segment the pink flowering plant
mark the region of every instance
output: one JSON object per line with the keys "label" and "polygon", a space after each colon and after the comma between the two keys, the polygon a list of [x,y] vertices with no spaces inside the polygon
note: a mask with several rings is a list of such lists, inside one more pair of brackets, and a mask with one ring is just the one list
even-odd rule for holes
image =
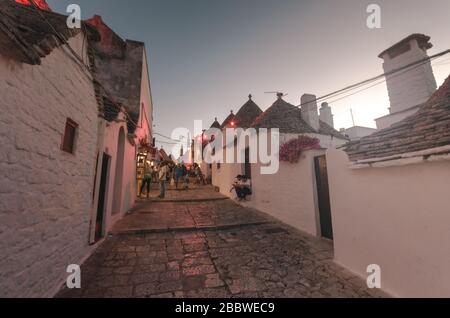
{"label": "pink flowering plant", "polygon": [[280,150],[280,160],[285,162],[294,163],[298,163],[304,150],[320,149],[320,143],[319,139],[301,135],[297,139],[293,139],[281,145]]}

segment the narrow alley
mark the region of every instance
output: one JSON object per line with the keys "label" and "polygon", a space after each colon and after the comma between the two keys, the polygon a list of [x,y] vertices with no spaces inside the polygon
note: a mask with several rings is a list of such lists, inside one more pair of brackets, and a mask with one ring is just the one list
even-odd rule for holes
{"label": "narrow alley", "polygon": [[231,200],[214,191],[211,186],[181,191],[170,190],[167,199],[154,201],[141,200],[134,210],[116,225],[111,234],[82,267],[82,289],[64,289],[56,297],[184,297],[188,298],[245,297],[255,298],[280,297],[379,297],[383,295],[367,288],[366,282],[333,263],[332,246],[330,242],[314,238],[286,226],[257,211],[241,207]]}

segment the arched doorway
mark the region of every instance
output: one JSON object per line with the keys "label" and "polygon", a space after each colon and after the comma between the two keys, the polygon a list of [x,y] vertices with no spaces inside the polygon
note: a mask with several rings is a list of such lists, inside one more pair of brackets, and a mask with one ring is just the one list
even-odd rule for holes
{"label": "arched doorway", "polygon": [[121,209],[121,200],[122,194],[124,162],[125,140],[125,134],[123,126],[119,132],[117,150],[116,165],[115,174],[113,203],[112,208],[112,213],[115,214],[120,213]]}

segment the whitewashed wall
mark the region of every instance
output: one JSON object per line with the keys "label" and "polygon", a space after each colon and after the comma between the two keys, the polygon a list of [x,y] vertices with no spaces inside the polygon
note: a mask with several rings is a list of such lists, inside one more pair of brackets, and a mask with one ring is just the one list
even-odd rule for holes
{"label": "whitewashed wall", "polygon": [[[252,164],[252,182],[253,194],[249,200],[243,204],[266,213],[288,224],[313,235],[320,235],[319,216],[317,198],[317,189],[315,176],[314,157],[326,154],[324,150],[312,150],[310,151],[305,151],[302,158],[299,163],[295,164],[280,162],[279,170],[276,174],[270,175],[261,175],[261,163]],[[219,187],[221,193],[232,198],[236,197],[235,192],[230,193],[229,191],[236,176],[244,173],[244,164],[222,164],[220,170],[217,169],[217,165],[213,165],[213,185]],[[318,138],[322,147],[327,148],[340,146],[346,141],[329,136],[314,134],[308,134],[309,136]],[[290,140],[298,137],[298,134],[280,134],[280,145]]]}
{"label": "whitewashed wall", "polygon": [[[127,140],[127,126],[124,120],[125,116],[121,113],[118,121],[107,123],[104,138],[103,152],[111,156],[108,180],[108,186],[106,192],[105,208],[104,229],[106,234],[120,218],[134,206],[137,193],[136,186],[136,154],[135,147]],[[119,133],[122,128],[125,134],[124,151],[124,157],[122,183],[122,188],[120,201],[121,203],[119,211],[113,211],[114,191],[116,179],[116,168],[118,156],[118,147]],[[101,174],[101,165],[99,165],[100,168],[98,172],[97,171],[99,177]]]}
{"label": "whitewashed wall", "polygon": [[260,170],[261,164],[252,165],[252,182],[253,194],[250,200],[244,205],[257,209],[274,217],[289,225],[315,236],[320,234],[318,219],[319,214],[317,196],[317,190],[314,165],[314,157],[325,154],[325,150],[315,150],[311,151],[305,151],[299,163],[294,164],[281,162],[278,173],[273,175],[261,175]]}
{"label": "whitewashed wall", "polygon": [[327,155],[332,213],[336,262],[365,277],[368,264],[377,264],[381,266],[382,288],[393,295],[404,297],[450,297],[450,255],[449,251],[450,241],[450,161],[434,162],[395,167],[371,168],[352,170],[348,168],[348,156],[340,150],[328,150]]}
{"label": "whitewashed wall", "polygon": [[[67,264],[78,264],[89,254],[88,237],[96,154],[97,128],[97,107],[92,80],[83,73],[82,69],[63,53],[63,48],[58,48],[42,60],[42,65],[38,66],[17,63],[0,56],[0,110],[0,241],[0,297],[33,297],[52,296],[65,280]],[[60,151],[67,116],[79,124],[74,155]],[[68,42],[81,55],[83,42],[82,33]]]}

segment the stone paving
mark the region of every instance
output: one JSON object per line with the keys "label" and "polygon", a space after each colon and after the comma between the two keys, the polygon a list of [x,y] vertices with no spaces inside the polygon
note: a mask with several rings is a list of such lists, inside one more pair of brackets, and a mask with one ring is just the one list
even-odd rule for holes
{"label": "stone paving", "polygon": [[115,225],[112,233],[144,233],[159,232],[167,230],[210,229],[218,229],[242,225],[259,224],[268,222],[267,218],[257,211],[248,209],[244,210],[236,203],[224,196],[214,191],[212,187],[203,187],[200,189],[185,191],[171,191],[165,200],[141,200],[133,210],[132,213],[126,216]]}
{"label": "stone paving", "polygon": [[[365,282],[332,262],[332,243],[309,236],[284,225],[260,213],[239,206],[230,200],[203,202],[164,202],[143,204],[137,211],[155,211],[159,218],[166,218],[176,223],[175,218],[187,210],[192,211],[198,209],[198,213],[241,214],[242,224],[221,228],[221,221],[228,218],[217,218],[205,216],[207,226],[203,228],[201,222],[187,224],[186,228],[162,231],[158,226],[152,228],[160,231],[136,232],[118,231],[104,242],[82,267],[82,288],[78,290],[63,289],[57,297],[131,297],[224,298],[242,297],[257,298],[282,297],[286,298],[301,297],[385,297],[382,293],[367,288]],[[244,219],[247,214],[251,220],[257,217],[267,222],[255,225]],[[210,227],[212,218],[214,227]],[[236,216],[230,217],[235,222]],[[136,210],[130,217],[134,217]]]}

